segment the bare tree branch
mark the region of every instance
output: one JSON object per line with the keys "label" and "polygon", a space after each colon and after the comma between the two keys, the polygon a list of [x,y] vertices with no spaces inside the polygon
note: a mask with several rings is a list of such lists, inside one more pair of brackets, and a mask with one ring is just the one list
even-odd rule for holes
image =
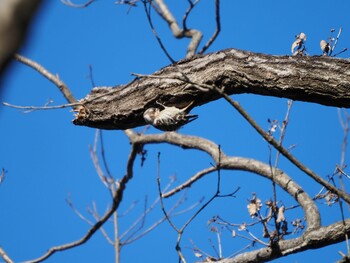
{"label": "bare tree branch", "polygon": [[[115,87],[102,87],[93,89],[81,102],[84,114],[78,114],[73,124],[106,129],[125,129],[145,125],[143,114],[145,110],[151,107],[157,107],[156,101],[160,101],[165,105],[181,108],[194,101],[193,106],[199,106],[222,97],[214,90],[210,90],[212,85],[224,90],[227,95],[246,93],[289,98],[295,100],[307,101],[332,106],[350,108],[350,61],[328,57],[306,57],[272,56],[233,49],[230,49],[195,57],[164,68],[146,78],[137,79],[128,84]],[[209,90],[195,88],[197,84],[208,85]]]}
{"label": "bare tree branch", "polygon": [[81,104],[79,103],[66,104],[51,106],[25,106],[15,105],[5,102],[1,103],[5,106],[16,109],[23,110],[25,114],[26,113],[32,112],[40,110],[50,110],[68,108],[78,106]]}
{"label": "bare tree branch", "polygon": [[155,5],[155,9],[160,16],[166,21],[173,34],[176,38],[184,38],[182,37],[190,38],[192,39],[187,49],[186,59],[187,58],[194,56],[201,40],[202,38],[202,34],[200,31],[193,29],[182,29],[180,28],[178,23],[167,6],[164,2],[163,0],[153,0],[151,4]]}
{"label": "bare tree branch", "polygon": [[[161,134],[151,135],[141,135],[133,133],[131,130],[127,130],[126,132],[132,143],[143,144],[149,144],[166,143],[176,145],[186,149],[196,149],[205,152],[210,155],[217,164],[220,162],[220,168],[223,169],[248,171],[265,177],[275,181],[279,186],[290,194],[302,207],[305,213],[306,220],[308,223],[308,229],[315,229],[320,227],[320,216],[317,208],[312,199],[288,176],[285,173],[278,169],[273,168],[272,171],[270,165],[252,159],[237,157],[231,157],[227,156],[222,152],[218,152],[218,147],[215,143],[199,137],[182,135],[174,132],[169,132]],[[279,176],[272,177],[272,174],[275,174]]]}
{"label": "bare tree branch", "polygon": [[259,134],[274,147],[283,155],[297,167],[302,171],[308,175],[313,179],[320,184],[324,186],[329,190],[336,194],[350,204],[350,196],[345,192],[335,187],[331,184],[318,175],[309,168],[304,165],[279,143],[270,135],[263,130],[255,121],[254,119],[250,117],[248,113],[239,105],[239,103],[231,99],[229,96],[218,89],[215,89],[221,93],[226,100],[248,121]]}
{"label": "bare tree branch", "polygon": [[[338,222],[325,227],[321,227],[320,222],[320,216],[317,208],[311,198],[292,180],[285,173],[278,169],[271,172],[271,166],[255,160],[238,157],[231,157],[227,156],[223,153],[219,153],[217,146],[211,142],[201,138],[183,135],[172,132],[154,135],[140,135],[133,133],[131,130],[126,131],[132,143],[142,144],[157,143],[167,143],[177,145],[186,149],[197,149],[208,153],[217,162],[220,155],[221,169],[243,170],[252,172],[266,177],[273,180],[292,196],[300,204],[304,211],[307,224],[307,229],[304,234],[300,237],[289,240],[278,242],[278,247],[274,246],[243,253],[233,258],[225,259],[218,261],[222,263],[243,262],[259,262],[269,260],[313,248],[318,248],[342,241],[344,240],[344,233],[350,233],[350,220]],[[276,173],[279,176],[271,176]]]}
{"label": "bare tree branch", "polygon": [[[281,241],[278,243],[278,247],[269,247],[243,253],[239,255],[232,258],[228,258],[220,260],[216,262],[223,263],[247,263],[245,262],[256,263],[264,262],[268,261],[291,254],[304,251],[312,248],[313,249],[320,248],[343,241],[344,239],[343,222],[341,221],[325,227],[321,227],[312,231],[304,233],[301,237],[289,240]],[[350,234],[350,219],[345,221],[346,227],[345,229],[346,233]]]}
{"label": "bare tree branch", "polygon": [[112,206],[110,210],[106,212],[104,216],[102,216],[100,220],[96,222],[82,238],[76,241],[62,245],[53,247],[48,250],[44,255],[36,259],[25,262],[27,263],[32,263],[41,262],[48,258],[58,251],[62,251],[70,249],[81,245],[88,241],[92,237],[95,232],[99,230],[102,225],[111,217],[118,208],[122,200],[124,191],[127,184],[133,177],[133,164],[135,160],[138,150],[138,146],[133,145],[128,159],[126,175],[118,182],[117,189],[113,198],[113,202]]}
{"label": "bare tree branch", "polygon": [[182,184],[171,190],[167,192],[162,194],[163,199],[164,198],[167,198],[179,192],[185,188],[187,188],[189,187],[195,182],[204,176],[212,172],[217,170],[217,167],[209,167],[197,173],[185,182]]}

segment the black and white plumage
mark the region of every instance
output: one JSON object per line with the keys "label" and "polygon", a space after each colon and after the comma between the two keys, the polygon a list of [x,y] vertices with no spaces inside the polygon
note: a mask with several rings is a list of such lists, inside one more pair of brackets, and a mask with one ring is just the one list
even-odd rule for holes
{"label": "black and white plumage", "polygon": [[194,115],[188,114],[187,109],[194,103],[192,102],[184,108],[180,109],[173,106],[169,107],[164,105],[157,102],[160,105],[165,108],[162,111],[158,108],[150,108],[145,111],[143,115],[144,119],[146,123],[150,124],[156,128],[163,131],[175,131],[184,125],[198,118],[198,115]]}

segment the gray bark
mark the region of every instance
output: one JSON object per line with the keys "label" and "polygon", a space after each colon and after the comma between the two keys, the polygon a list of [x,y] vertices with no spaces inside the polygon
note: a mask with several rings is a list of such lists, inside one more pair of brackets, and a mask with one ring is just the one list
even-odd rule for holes
{"label": "gray bark", "polygon": [[142,115],[144,111],[150,107],[159,107],[155,101],[161,101],[164,105],[182,107],[194,101],[193,107],[202,105],[211,101],[219,99],[220,95],[215,90],[203,91],[180,79],[186,76],[191,82],[206,85],[214,85],[219,88],[223,88],[227,94],[236,94],[249,93],[270,96],[280,97],[332,106],[350,108],[350,62],[344,59],[317,56],[309,57],[274,56],[233,49],[225,50],[180,61],[175,64],[166,67],[148,77],[137,79],[128,84],[114,87],[106,87],[94,88],[90,94],[81,101],[82,105],[73,124],[106,129],[125,129],[145,125]]}

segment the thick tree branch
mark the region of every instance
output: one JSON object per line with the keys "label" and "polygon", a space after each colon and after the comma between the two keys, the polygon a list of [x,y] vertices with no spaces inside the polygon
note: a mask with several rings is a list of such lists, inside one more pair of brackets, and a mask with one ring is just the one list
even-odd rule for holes
{"label": "thick tree branch", "polygon": [[142,115],[145,110],[151,107],[157,107],[156,101],[160,101],[166,105],[187,106],[189,102],[194,101],[194,106],[199,106],[218,99],[222,96],[213,90],[205,90],[196,88],[193,83],[214,85],[219,88],[223,89],[227,95],[247,93],[288,98],[295,100],[311,102],[331,106],[350,108],[350,62],[346,60],[327,57],[306,57],[274,56],[233,49],[229,49],[184,60],[164,68],[147,77],[135,80],[128,84],[115,87],[104,87],[94,88],[90,94],[80,101],[83,105],[81,112],[74,120],[74,124],[105,129],[125,129],[145,125]]}
{"label": "thick tree branch", "polygon": [[233,258],[229,258],[217,261],[217,262],[222,263],[245,263],[247,262],[254,263],[270,261],[277,258],[291,254],[304,251],[310,249],[314,249],[321,248],[326,246],[344,241],[344,237],[345,233],[350,234],[350,219],[345,221],[345,227],[343,221],[338,222],[325,227],[320,228],[306,233],[302,236],[298,238],[279,242],[278,247],[274,248],[264,248],[256,250],[249,252],[243,253]]}
{"label": "thick tree branch", "polygon": [[[320,216],[317,207],[307,193],[286,174],[281,170],[274,168],[269,165],[253,159],[238,157],[229,157],[214,143],[208,140],[199,137],[182,135],[175,132],[169,132],[161,134],[151,135],[141,135],[133,133],[130,129],[125,131],[132,144],[138,144],[143,145],[147,144],[164,143],[172,144],[187,149],[196,149],[205,152],[211,156],[215,162],[217,168],[220,164],[220,169],[235,170],[241,170],[254,173],[274,181],[283,189],[287,192],[300,204],[304,211],[306,220],[308,224],[308,230],[316,229],[320,227]],[[186,187],[190,186],[190,184],[183,186]]]}
{"label": "thick tree branch", "polygon": [[340,242],[344,241],[346,234],[350,234],[350,219],[342,221],[323,227],[320,224],[320,216],[317,208],[315,204],[307,194],[286,174],[282,171],[264,163],[251,159],[239,157],[231,157],[222,152],[215,143],[202,138],[183,135],[173,132],[164,133],[155,135],[140,135],[134,133],[130,130],[125,131],[132,144],[142,144],[167,143],[179,146],[185,149],[195,149],[203,151],[209,154],[217,164],[220,160],[220,169],[237,170],[242,170],[254,173],[275,181],[278,185],[292,196],[302,207],[305,213],[305,218],[307,222],[307,229],[302,236],[293,239],[280,241],[272,246],[263,248],[240,254],[233,258],[222,259],[217,262],[223,263],[264,262],[310,249],[314,249],[323,247]]}

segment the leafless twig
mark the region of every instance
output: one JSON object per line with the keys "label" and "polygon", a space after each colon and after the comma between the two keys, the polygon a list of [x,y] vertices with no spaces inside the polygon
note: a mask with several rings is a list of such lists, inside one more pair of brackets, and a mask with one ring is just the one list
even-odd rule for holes
{"label": "leafless twig", "polygon": [[119,206],[123,198],[123,194],[127,183],[132,179],[133,175],[133,164],[137,155],[138,149],[138,145],[133,145],[128,159],[126,175],[118,182],[118,186],[113,197],[113,203],[111,209],[104,214],[98,222],[95,223],[83,237],[78,240],[59,246],[55,246],[51,248],[42,256],[36,259],[25,262],[28,263],[32,263],[41,262],[48,258],[57,252],[67,250],[81,245],[88,241],[92,237],[95,232],[99,230],[102,225],[112,216]]}
{"label": "leafless twig", "polygon": [[66,202],[76,215],[81,219],[86,222],[91,226],[94,224],[83,215],[80,212],[74,205],[70,197],[70,195],[68,195],[67,199],[66,197]]}
{"label": "leafless twig", "polygon": [[192,10],[200,0],[196,0],[193,2],[190,0],[188,0],[190,6],[189,7],[186,11],[183,17],[182,22],[183,28],[184,30],[188,30],[187,23],[187,19]]}
{"label": "leafless twig", "polygon": [[163,199],[164,198],[167,198],[171,196],[184,189],[185,188],[189,187],[195,182],[205,175],[217,170],[217,168],[212,166],[210,167],[205,169],[199,172],[198,172],[184,183],[171,190],[167,192],[162,194]]}
{"label": "leafless twig", "polygon": [[77,103],[77,101],[66,84],[61,80],[60,81],[59,77],[54,75],[41,65],[38,63],[23,56],[16,54],[15,57],[16,60],[34,69],[40,73],[42,75],[49,80],[58,87],[60,91],[64,96],[68,102],[69,104],[73,104]]}
{"label": "leafless twig", "polygon": [[2,247],[0,247],[0,255],[5,262],[6,263],[14,263],[14,260],[13,262],[11,258],[10,258]]}
{"label": "leafless twig", "polygon": [[188,29],[186,30],[179,27],[178,23],[166,5],[163,0],[153,0],[152,3],[153,6],[155,11],[167,22],[173,34],[176,38],[181,38],[185,37],[187,38],[191,38],[191,42],[188,46],[187,51],[186,58],[192,57],[196,53],[196,49],[197,49],[202,38],[202,34],[200,31],[193,29]]}
{"label": "leafless twig", "polygon": [[151,5],[150,3],[147,7],[147,1],[143,1],[145,11],[147,18],[147,19],[152,30],[153,35],[155,36],[160,46],[164,53],[168,58],[171,62],[171,63],[175,63],[175,61],[171,56],[165,47],[162,41],[158,35],[153,25],[150,12],[151,8],[150,9]]}
{"label": "leafless twig", "polygon": [[47,110],[60,109],[74,107],[80,105],[80,103],[75,103],[65,104],[53,106],[23,106],[15,105],[5,102],[1,103],[5,106],[12,108],[18,109],[20,110],[24,110],[24,113],[27,113],[39,110]]}
{"label": "leafless twig", "polygon": [[308,175],[317,182],[324,186],[329,190],[335,193],[342,198],[348,203],[350,203],[350,197],[348,194],[329,183],[320,176],[318,175],[309,168],[304,165],[296,158],[286,149],[277,142],[272,136],[265,132],[247,112],[241,107],[239,103],[233,100],[223,91],[215,87],[213,88],[222,95],[225,99],[227,101],[240,113],[257,132],[269,143],[297,167],[302,171]]}
{"label": "leafless twig", "polygon": [[76,8],[85,8],[87,7],[94,2],[96,1],[94,0],[89,0],[85,3],[81,4],[74,4],[72,1],[68,0],[61,0],[62,3],[68,6]]}
{"label": "leafless twig", "polygon": [[337,45],[339,39],[342,32],[342,27],[340,27],[338,33],[338,34],[333,45],[329,54],[329,56],[331,56]]}
{"label": "leafless twig", "polygon": [[221,26],[220,9],[220,0],[215,0],[215,13],[216,25],[216,29],[213,35],[212,36],[204,46],[198,53],[201,54],[203,54],[212,44],[215,41],[221,30]]}

